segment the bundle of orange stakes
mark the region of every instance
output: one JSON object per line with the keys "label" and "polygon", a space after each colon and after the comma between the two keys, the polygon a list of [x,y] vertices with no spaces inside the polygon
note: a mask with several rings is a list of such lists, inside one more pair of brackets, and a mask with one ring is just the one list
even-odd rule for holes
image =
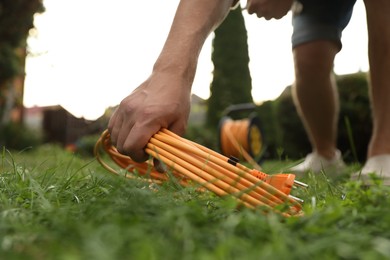
{"label": "bundle of orange stakes", "polygon": [[108,131],[104,131],[95,146],[94,152],[97,159],[103,167],[112,173],[118,175],[119,173],[103,160],[100,151],[104,151],[120,167],[127,170],[130,174],[125,175],[129,178],[141,178],[153,183],[162,183],[174,177],[182,186],[197,185],[220,196],[233,196],[241,204],[250,208],[259,208],[266,212],[272,210],[287,217],[303,215],[301,200],[290,195],[290,191],[294,185],[308,187],[303,183],[296,181],[294,174],[284,174],[268,175],[256,169],[249,169],[234,158],[229,158],[194,142],[181,137],[166,129],[162,129],[149,140],[145,150],[149,155],[165,164],[170,172],[162,173],[155,170],[151,160],[143,163],[137,163],[127,156],[120,154],[111,143]]}

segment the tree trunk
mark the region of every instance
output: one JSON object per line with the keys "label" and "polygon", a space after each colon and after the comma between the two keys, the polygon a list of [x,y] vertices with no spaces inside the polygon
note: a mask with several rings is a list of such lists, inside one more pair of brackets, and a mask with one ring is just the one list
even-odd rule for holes
{"label": "tree trunk", "polygon": [[26,48],[19,48],[15,51],[18,57],[20,66],[20,73],[13,78],[4,81],[0,86],[1,91],[0,100],[0,127],[6,125],[10,123],[23,123],[23,109],[24,111],[23,103],[24,85],[25,75],[24,71],[25,71]]}

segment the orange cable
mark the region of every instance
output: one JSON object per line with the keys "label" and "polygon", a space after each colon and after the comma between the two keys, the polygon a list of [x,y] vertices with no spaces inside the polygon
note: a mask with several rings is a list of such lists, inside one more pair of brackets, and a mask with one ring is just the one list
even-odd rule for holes
{"label": "orange cable", "polygon": [[[239,193],[244,190],[248,188],[249,185],[245,186],[240,182],[241,176],[235,180],[231,175],[229,176],[230,172],[217,165],[210,161],[205,162],[201,160],[197,160],[196,158],[173,147],[167,145],[163,143],[159,143],[159,141],[152,138],[151,143],[147,147],[152,147],[161,154],[170,153],[181,158],[182,160],[177,162],[178,164],[182,163],[186,165],[185,167],[195,173],[202,177],[206,180],[215,183],[218,187],[218,184],[225,185],[226,182],[229,186],[224,186],[225,189],[228,189],[229,187],[233,187],[233,191],[229,192],[235,192]],[[257,199],[273,206],[275,206],[275,203],[262,196],[257,196],[253,196]],[[156,149],[155,143],[160,147],[165,150]],[[254,194],[255,192],[248,189],[248,193]],[[260,192],[260,195],[265,195],[264,193]],[[278,201],[280,205],[283,201]]]}
{"label": "orange cable", "polygon": [[[182,146],[179,148],[189,152],[196,153],[197,151],[199,157],[203,157],[211,155],[223,161],[222,162],[224,167],[229,167],[230,170],[234,172],[238,170],[234,167],[236,167],[242,171],[249,173],[255,177],[250,176],[252,182],[256,182],[260,179],[270,184],[287,195],[289,194],[291,189],[296,183],[295,179],[295,175],[291,174],[282,174],[268,175],[262,172],[255,169],[251,170],[243,165],[238,163],[235,166],[225,163],[230,159],[212,150],[193,142],[186,139],[182,138],[175,134],[167,130],[163,129],[161,131],[181,141],[177,144]],[[184,142],[185,143],[196,146],[197,147],[205,153],[199,152],[188,146],[184,146]],[[305,186],[304,184],[301,186]]]}
{"label": "orange cable", "polygon": [[[211,191],[220,196],[232,195],[239,203],[251,208],[261,207],[269,210],[271,209],[285,216],[297,215],[301,213],[301,204],[289,196],[290,189],[284,182],[288,179],[293,179],[296,177],[291,174],[280,174],[278,179],[254,169],[251,170],[243,165],[235,162],[233,164],[229,163],[230,159],[203,146],[179,136],[166,129],[162,129],[152,137],[147,145],[145,151],[154,158],[161,161],[171,168],[172,172],[172,176],[178,180],[180,184],[184,186],[189,185],[192,181]],[[134,174],[135,170],[149,182],[160,183],[169,180],[170,176],[166,173],[159,173],[153,167],[151,160],[143,163],[134,162],[130,157],[121,154],[111,145],[110,138],[107,130],[102,133],[95,146],[94,152],[98,160],[104,168],[116,175],[120,174],[105,162],[99,152],[103,149],[115,163],[122,168],[133,174],[126,174],[126,177],[131,178],[140,177]],[[289,205],[287,211],[281,212],[274,208],[281,204],[285,204]]]}
{"label": "orange cable", "polygon": [[[274,178],[266,174],[255,170],[250,170],[243,165],[238,163],[234,166],[228,163],[227,164],[228,158],[221,155],[207,148],[203,147],[204,151],[205,150],[209,152],[207,153],[201,151],[185,145],[185,143],[194,143],[178,136],[171,132],[163,128],[160,132],[155,135],[155,137],[161,137],[162,133],[167,133],[178,140],[175,144],[183,150],[189,153],[193,153],[197,155],[202,158],[207,158],[227,169],[237,176],[244,175],[246,180],[248,178],[252,186],[256,184],[264,187],[264,184],[270,193],[279,198],[286,198],[285,194],[272,186],[264,183]],[[251,175],[254,171],[262,175],[257,176],[263,181],[259,183],[259,179]],[[282,174],[283,176],[288,178],[295,177],[295,175],[289,174]],[[282,180],[279,180],[279,183],[273,182],[280,186],[286,188],[285,186],[280,184]],[[294,201],[293,199],[289,198],[290,202]],[[169,143],[169,138],[165,140]],[[294,185],[291,182],[290,186]],[[216,154],[219,156],[214,157]],[[201,145],[197,145],[198,147]]]}

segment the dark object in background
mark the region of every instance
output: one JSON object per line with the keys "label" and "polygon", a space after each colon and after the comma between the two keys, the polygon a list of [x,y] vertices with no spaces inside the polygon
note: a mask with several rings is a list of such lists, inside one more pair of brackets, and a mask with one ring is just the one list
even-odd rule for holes
{"label": "dark object in background", "polygon": [[[340,100],[340,112],[339,116],[337,146],[342,151],[345,161],[350,162],[354,161],[363,162],[366,158],[366,153],[372,129],[372,118],[368,90],[367,73],[357,73],[355,74],[337,76],[338,89]],[[282,150],[283,157],[291,159],[299,159],[311,152],[311,147],[302,123],[297,113],[292,99],[291,86],[288,86],[284,91],[275,101],[266,102],[257,108],[257,112],[263,123],[268,145],[265,157],[268,158],[279,159]]]}

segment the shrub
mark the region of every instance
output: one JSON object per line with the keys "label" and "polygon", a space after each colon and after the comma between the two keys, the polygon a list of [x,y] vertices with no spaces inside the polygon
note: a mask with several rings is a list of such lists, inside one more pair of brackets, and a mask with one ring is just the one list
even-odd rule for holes
{"label": "shrub", "polygon": [[92,135],[86,135],[78,139],[76,143],[74,145],[75,147],[73,148],[76,153],[82,155],[80,156],[85,156],[89,157],[90,156],[94,156],[94,149],[95,145],[98,140],[100,136],[100,134],[94,134]]}
{"label": "shrub", "polygon": [[[357,73],[337,77],[338,90],[340,99],[340,113],[338,125],[338,135],[337,144],[347,161],[365,161],[367,147],[372,130],[371,113],[367,88],[368,88],[366,73]],[[287,87],[285,91],[275,100],[273,105],[276,112],[272,114],[272,118],[265,116],[267,120],[265,126],[274,125],[272,128],[265,132],[269,144],[268,148],[271,149],[268,153],[274,156],[278,153],[278,149],[282,148],[286,156],[293,159],[299,159],[312,150],[302,123],[292,100],[291,87]]]}
{"label": "shrub", "polygon": [[338,129],[338,143],[341,150],[342,148],[347,160],[356,160],[361,162],[365,160],[367,148],[372,130],[372,120],[368,90],[368,82],[366,73],[358,73],[356,74],[348,75],[339,77],[338,81],[340,100],[340,113]]}
{"label": "shrub", "polygon": [[21,150],[30,147],[39,146],[42,142],[42,137],[40,133],[32,129],[28,128],[21,124],[17,123],[10,123],[1,127],[0,128],[0,146],[4,146],[8,149],[15,150]]}

